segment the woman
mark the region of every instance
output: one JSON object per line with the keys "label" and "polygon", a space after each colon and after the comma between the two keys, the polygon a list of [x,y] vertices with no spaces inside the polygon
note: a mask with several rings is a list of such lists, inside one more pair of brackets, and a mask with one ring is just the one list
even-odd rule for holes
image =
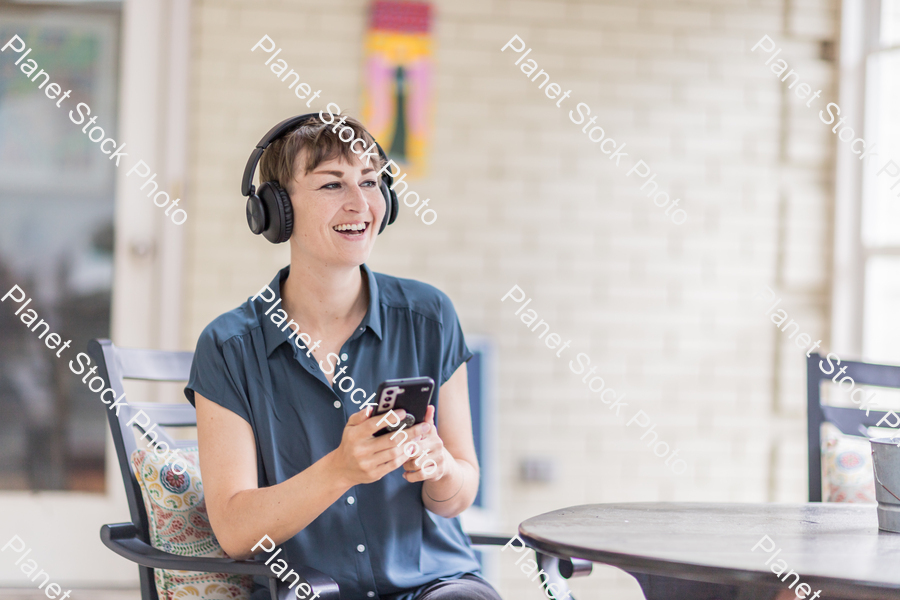
{"label": "woman", "polygon": [[[265,290],[212,322],[200,335],[186,394],[197,410],[200,457],[209,519],[226,554],[240,560],[252,556],[252,547],[266,535],[282,548],[290,563],[312,566],[338,581],[342,598],[440,599],[473,598],[500,600],[493,588],[479,576],[479,566],[456,517],[474,502],[480,476],[471,431],[465,362],[470,358],[454,308],[446,295],[427,284],[370,272],[366,264],[387,208],[377,173],[385,160],[362,162],[346,141],[345,130],[323,122],[320,113],[269,144],[260,161],[260,180],[279,183],[293,211],[289,266],[281,270]],[[410,436],[433,461],[425,473],[389,436],[372,436],[382,425],[336,384],[336,371],[372,394],[383,380],[429,375],[437,384],[425,421],[409,429]],[[348,117],[340,127],[348,127],[369,146],[375,141],[359,122]]]}

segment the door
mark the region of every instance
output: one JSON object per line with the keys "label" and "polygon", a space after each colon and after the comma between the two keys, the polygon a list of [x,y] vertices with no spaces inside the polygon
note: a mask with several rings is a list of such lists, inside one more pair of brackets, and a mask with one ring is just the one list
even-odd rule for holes
{"label": "door", "polygon": [[[0,437],[0,548],[0,587],[35,587],[15,562],[26,555],[65,589],[69,587],[137,587],[137,568],[104,547],[98,538],[101,524],[129,520],[121,479],[108,431],[105,407],[76,359],[91,338],[110,337],[119,345],[170,349],[178,347],[181,230],[149,203],[124,175],[138,158],[155,167],[161,187],[183,190],[184,139],[190,3],[171,0],[0,6],[0,117],[0,298]],[[113,153],[125,143],[130,156],[117,168]],[[128,401],[153,400],[138,390]]]}

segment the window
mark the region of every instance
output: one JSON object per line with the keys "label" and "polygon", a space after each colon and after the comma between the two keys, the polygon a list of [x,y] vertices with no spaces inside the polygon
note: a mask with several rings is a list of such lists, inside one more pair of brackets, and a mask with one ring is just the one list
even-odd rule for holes
{"label": "window", "polygon": [[860,253],[864,277],[862,309],[862,354],[870,361],[900,363],[900,255],[900,185],[890,189],[900,178],[890,176],[888,172],[876,175],[890,159],[900,165],[900,104],[896,101],[900,94],[900,0],[881,0],[880,11],[876,2],[871,5],[869,31],[875,33],[867,40],[866,57],[865,116],[867,139],[877,143],[879,155],[866,166],[862,174]]}
{"label": "window", "polygon": [[[102,492],[105,488],[105,407],[67,367],[92,337],[109,337],[113,255],[114,167],[67,115],[80,101],[88,104],[108,134],[116,137],[116,66],[119,8],[112,3],[109,8],[65,8],[0,5],[0,40],[3,45],[17,34],[32,51],[17,67],[6,49],[0,74],[0,296],[17,284],[33,301],[27,306],[50,324],[50,331],[73,343],[59,358],[37,337],[21,319],[9,299],[0,306],[0,416],[0,490],[77,490]],[[50,82],[72,93],[59,107],[45,93]],[[22,69],[30,60],[37,62],[36,83]]]}

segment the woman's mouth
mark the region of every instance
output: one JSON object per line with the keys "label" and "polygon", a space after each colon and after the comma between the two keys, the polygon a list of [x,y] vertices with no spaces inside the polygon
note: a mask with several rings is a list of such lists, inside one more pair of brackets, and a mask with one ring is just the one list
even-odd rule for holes
{"label": "woman's mouth", "polygon": [[367,221],[362,223],[342,224],[332,228],[338,233],[348,237],[360,237],[364,235],[369,227]]}

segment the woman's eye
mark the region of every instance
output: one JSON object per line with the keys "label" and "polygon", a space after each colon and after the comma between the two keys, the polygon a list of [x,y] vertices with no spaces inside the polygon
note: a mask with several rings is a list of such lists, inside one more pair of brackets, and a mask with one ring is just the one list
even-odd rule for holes
{"label": "woman's eye", "polygon": [[373,187],[377,186],[377,182],[373,180],[368,180],[364,182],[361,184],[369,187]]}
{"label": "woman's eye", "polygon": [[333,182],[322,186],[322,189],[337,189],[341,186],[339,182]]}

